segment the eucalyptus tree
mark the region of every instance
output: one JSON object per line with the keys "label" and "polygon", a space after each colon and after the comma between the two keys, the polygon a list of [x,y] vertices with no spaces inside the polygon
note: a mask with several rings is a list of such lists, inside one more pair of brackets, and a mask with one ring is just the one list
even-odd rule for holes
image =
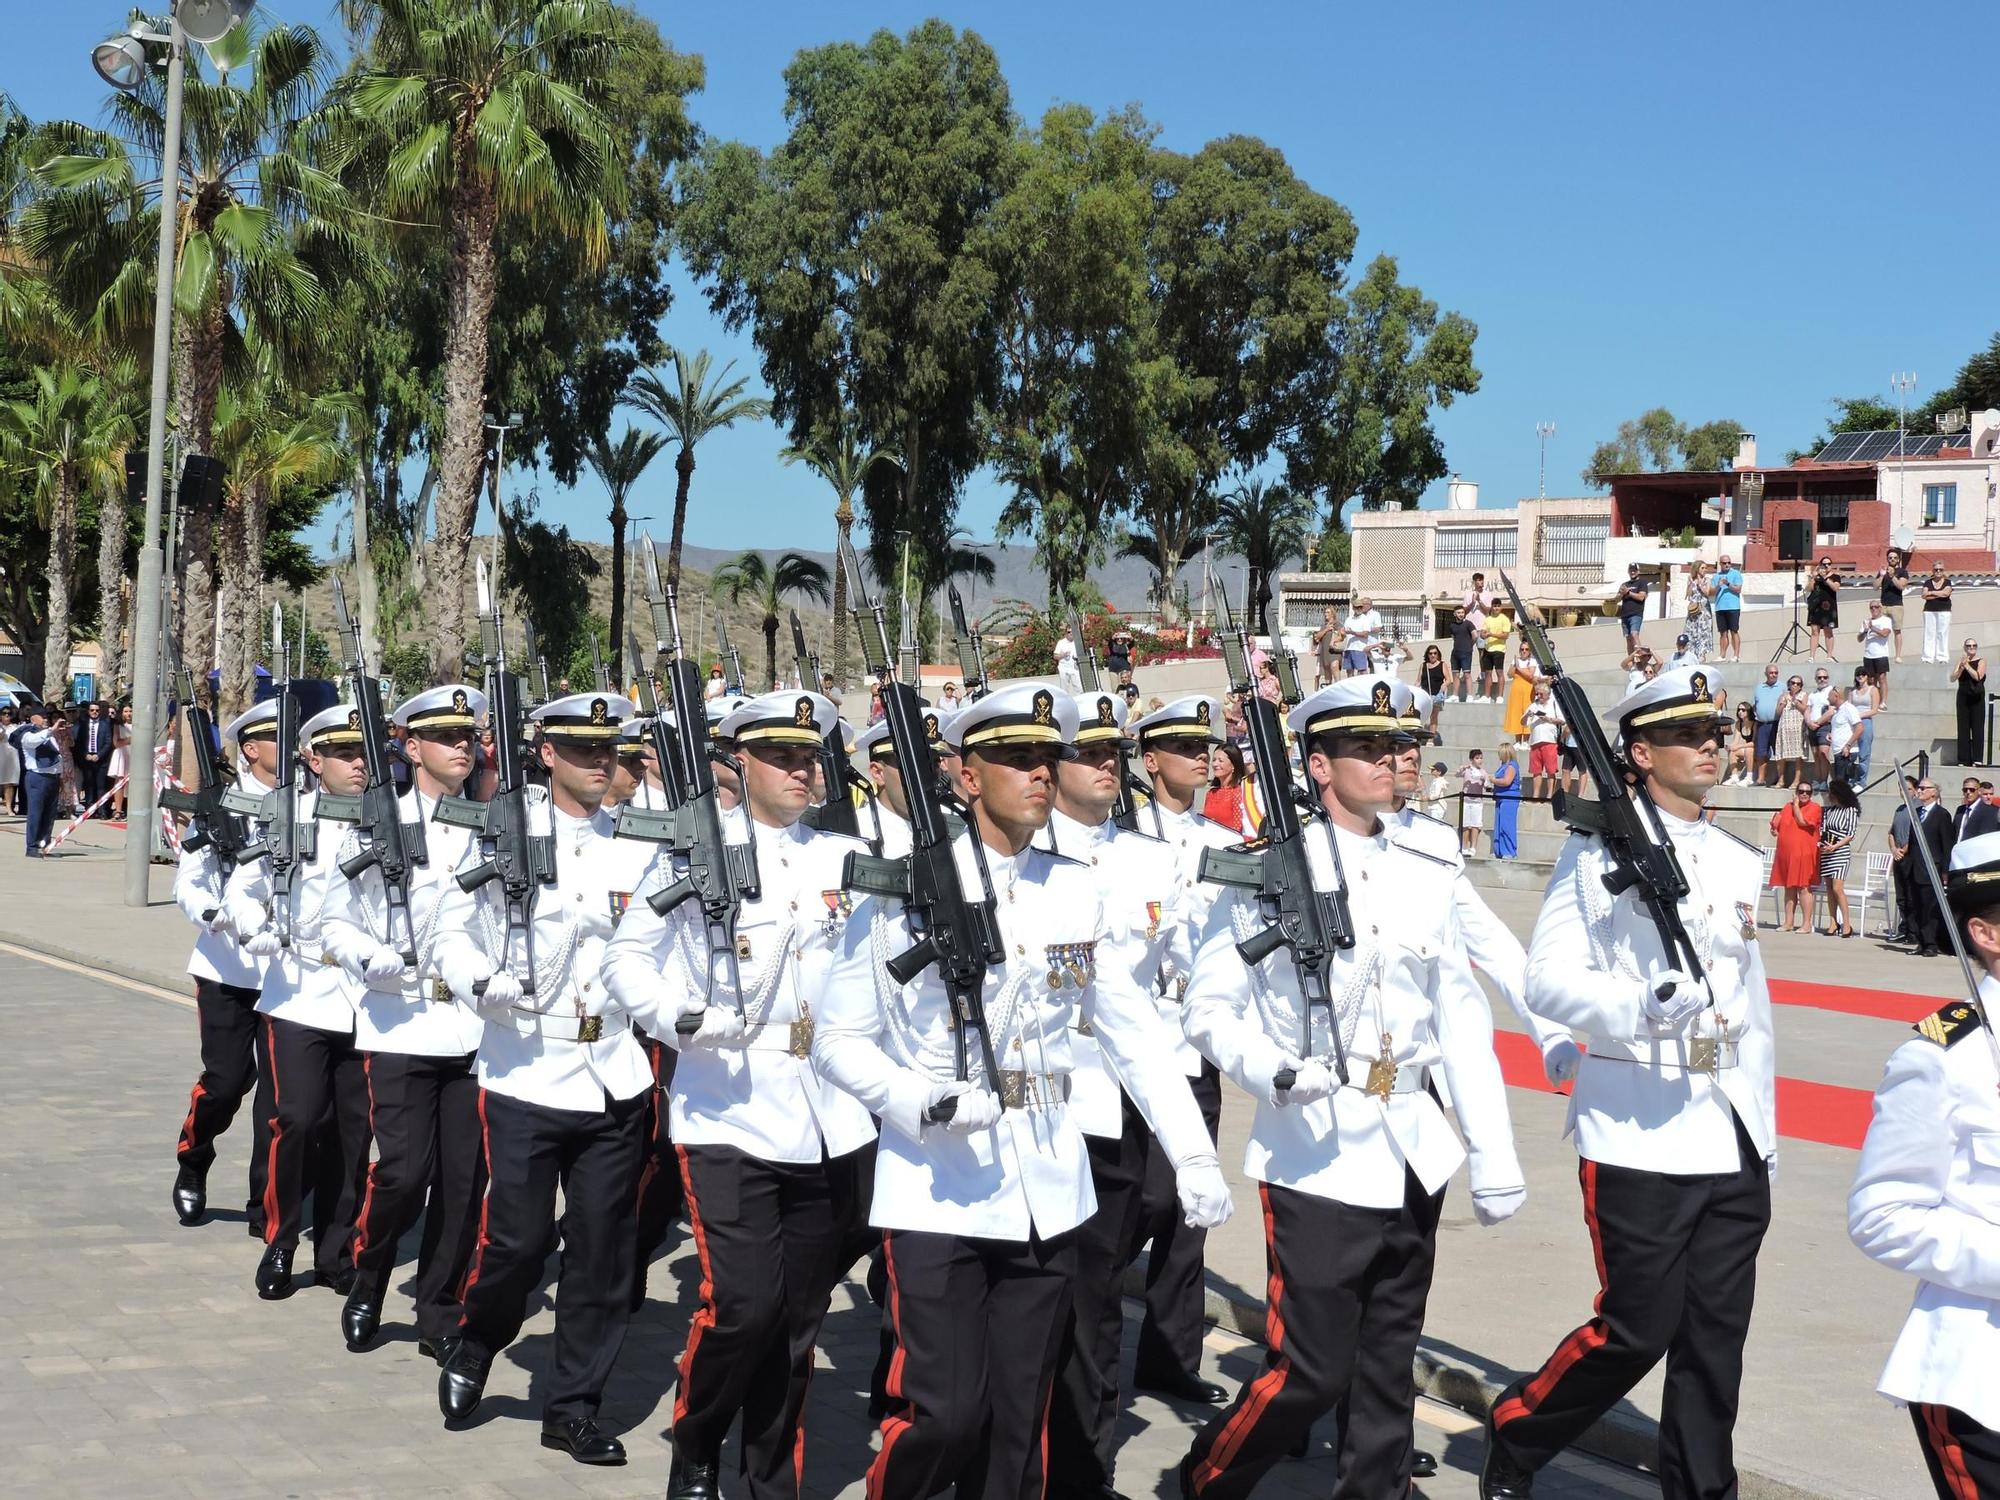
{"label": "eucalyptus tree", "polygon": [[[836,555],[850,540],[856,514],[854,502],[869,472],[878,465],[901,467],[893,449],[864,451],[857,437],[856,425],[843,409],[829,430],[815,433],[806,442],[785,449],[782,456],[787,463],[804,463],[835,491]],[[832,616],[832,654],[827,666],[837,684],[846,685],[847,640],[845,628],[848,582],[844,568],[833,569]]]}

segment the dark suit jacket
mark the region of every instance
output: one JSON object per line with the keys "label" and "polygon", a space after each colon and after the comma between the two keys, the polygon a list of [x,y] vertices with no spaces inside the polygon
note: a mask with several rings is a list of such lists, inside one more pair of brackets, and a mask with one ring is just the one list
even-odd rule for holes
{"label": "dark suit jacket", "polygon": [[2000,811],[1982,797],[1969,808],[1962,805],[1954,809],[1952,821],[1953,831],[1952,844],[1987,833],[2000,832]]}
{"label": "dark suit jacket", "polygon": [[1938,803],[1933,803],[1921,813],[1920,830],[1927,842],[1941,874],[1949,868],[1949,855],[1956,841],[1954,819],[1949,809]]}

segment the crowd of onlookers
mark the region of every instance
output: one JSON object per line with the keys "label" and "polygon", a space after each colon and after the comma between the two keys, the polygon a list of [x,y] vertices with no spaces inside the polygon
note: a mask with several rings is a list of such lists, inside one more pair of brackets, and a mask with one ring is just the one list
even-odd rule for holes
{"label": "crowd of onlookers", "polygon": [[24,772],[34,767],[24,764],[21,743],[41,724],[58,759],[56,813],[69,814],[97,806],[96,817],[122,820],[127,802],[122,786],[129,762],[132,710],[129,703],[115,705],[93,701],[74,705],[33,705],[34,712],[14,704],[0,706],[0,805],[16,816],[26,812]]}

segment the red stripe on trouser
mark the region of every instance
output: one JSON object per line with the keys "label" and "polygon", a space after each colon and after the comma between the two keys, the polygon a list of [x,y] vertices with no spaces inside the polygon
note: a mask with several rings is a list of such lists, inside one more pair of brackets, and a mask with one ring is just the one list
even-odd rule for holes
{"label": "red stripe on trouser", "polygon": [[675,1401],[674,1422],[677,1427],[686,1414],[688,1388],[694,1359],[704,1331],[715,1323],[714,1282],[705,1226],[695,1192],[685,1148],[676,1146],[676,1154],[681,1166],[688,1208],[701,1276],[699,1291],[700,1306],[691,1322],[688,1342],[679,1365],[679,1378]]}
{"label": "red stripe on trouser", "polygon": [[[193,1134],[199,1101],[205,1096],[205,1090],[199,1076],[191,1092],[189,1109],[183,1125],[177,1154],[184,1153],[194,1146]],[[205,1030],[199,1006],[200,990],[196,987],[198,1047],[205,1041]]]}
{"label": "red stripe on trouser", "polygon": [[477,1097],[477,1110],[481,1128],[482,1154],[488,1180],[482,1201],[475,1249],[457,1297],[461,1307],[460,1328],[466,1326],[466,1305],[471,1291],[479,1278],[483,1254],[489,1243],[489,1218],[493,1181],[491,1165],[490,1133],[486,1108],[486,1091],[481,1087]]}
{"label": "red stripe on trouser", "polygon": [[274,1025],[270,1017],[265,1017],[265,1050],[272,1088],[273,1113],[270,1120],[270,1137],[267,1156],[267,1173],[264,1195],[264,1237],[267,1245],[274,1243],[280,1224],[278,1196],[278,1152],[283,1132],[280,1120],[280,1088],[274,1048]]}
{"label": "red stripe on trouser", "polygon": [[1226,1470],[1274,1398],[1281,1392],[1289,1377],[1290,1361],[1282,1352],[1285,1329],[1282,1304],[1284,1281],[1276,1247],[1273,1210],[1268,1185],[1259,1184],[1269,1267],[1267,1289],[1267,1322],[1266,1343],[1274,1362],[1245,1392],[1206,1457],[1191,1475],[1191,1486],[1196,1495]]}
{"label": "red stripe on trouser", "polygon": [[913,1423],[903,1412],[907,1410],[902,1384],[905,1361],[905,1350],[900,1327],[900,1293],[894,1258],[891,1234],[883,1232],[884,1259],[888,1290],[888,1306],[891,1330],[895,1347],[885,1385],[885,1393],[895,1405],[881,1423],[882,1445],[866,1476],[865,1485],[866,1500],[882,1500],[886,1482],[886,1467],[895,1442]]}
{"label": "red stripe on trouser", "polygon": [[[351,1258],[357,1265],[368,1244],[367,1230],[369,1214],[376,1188],[377,1161],[371,1160],[368,1166],[363,1202],[355,1224]],[[370,1139],[379,1139],[375,1130],[376,1104],[372,1086],[372,1055],[363,1055],[364,1081],[369,1100],[368,1123]]]}
{"label": "red stripe on trouser", "polygon": [[1954,1500],[1981,1500],[1979,1489],[1966,1463],[1961,1447],[1949,1429],[1947,1407],[1924,1403],[1921,1407],[1927,1437],[1938,1460],[1940,1470]]}
{"label": "red stripe on trouser", "polygon": [[[1502,1402],[1492,1410],[1492,1424],[1497,1429],[1522,1416],[1533,1413],[1561,1379],[1581,1359],[1606,1343],[1609,1330],[1600,1317],[1596,1317],[1570,1334],[1519,1396]],[[1586,1159],[1580,1163],[1585,1218],[1592,1244],[1594,1262],[1599,1282],[1599,1292],[1593,1303],[1594,1312],[1601,1313],[1607,1285],[1607,1277],[1600,1226],[1597,1214],[1597,1163]]]}

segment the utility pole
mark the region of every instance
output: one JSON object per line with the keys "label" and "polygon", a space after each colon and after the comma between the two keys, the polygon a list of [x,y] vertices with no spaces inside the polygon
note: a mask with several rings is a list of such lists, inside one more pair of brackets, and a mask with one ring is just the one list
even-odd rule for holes
{"label": "utility pole", "polygon": [[1546,498],[1546,451],[1548,439],[1558,431],[1554,421],[1543,421],[1536,424],[1540,448],[1540,476],[1538,493],[1540,498]]}
{"label": "utility pole", "polygon": [[1891,382],[1898,395],[1898,476],[1896,514],[1899,521],[1905,510],[1906,500],[1907,443],[1906,432],[1906,406],[1908,393],[1914,388],[1917,376],[1914,372],[1899,371],[1892,374]]}

